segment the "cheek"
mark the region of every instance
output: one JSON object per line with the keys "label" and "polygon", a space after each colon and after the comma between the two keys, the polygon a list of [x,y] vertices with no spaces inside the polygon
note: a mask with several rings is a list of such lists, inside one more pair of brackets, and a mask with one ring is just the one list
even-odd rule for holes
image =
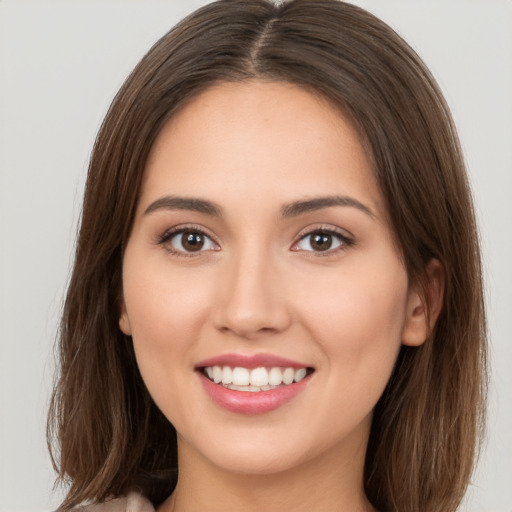
{"label": "cheek", "polygon": [[328,412],[332,422],[334,435],[346,432],[370,416],[390,379],[401,345],[401,334],[405,310],[407,282],[399,273],[389,280],[389,275],[379,279],[368,274],[364,278],[357,278],[354,274],[345,276],[343,287],[334,287],[326,297],[322,308],[320,304],[311,313],[321,320],[316,325],[315,337],[327,357],[329,370],[323,383],[325,389],[329,390],[323,404],[324,410]]}
{"label": "cheek", "polygon": [[192,281],[187,278],[187,273],[173,271],[168,264],[153,264],[137,265],[137,258],[125,257],[123,282],[126,307],[132,331],[132,336],[139,366],[143,375],[160,374],[159,368],[165,368],[179,359],[186,364],[194,364],[185,358],[191,355],[186,351],[199,336],[199,330],[210,299],[208,287],[198,285],[202,281],[200,276]]}
{"label": "cheek", "polygon": [[[189,279],[186,272],[171,272],[168,265],[137,265],[135,261],[125,260],[124,291],[126,306],[132,330],[133,344],[138,366],[147,389],[155,402],[169,420],[178,428],[186,424],[186,417],[178,412],[190,410],[190,396],[183,392],[183,383],[188,381],[194,362],[194,346],[199,337],[209,301],[209,291],[207,286],[199,286],[199,281]],[[200,279],[204,284],[209,281]]]}
{"label": "cheek", "polygon": [[361,270],[345,271],[323,283],[317,282],[317,289],[322,290],[313,300],[306,295],[302,296],[303,304],[302,315],[320,348],[327,356],[332,367],[337,370],[331,374],[340,377],[348,388],[362,386],[366,382],[374,381],[378,387],[386,384],[393,367],[401,345],[402,333],[406,313],[407,295],[407,277],[404,268],[396,264],[386,266],[386,272],[378,272],[378,268]]}

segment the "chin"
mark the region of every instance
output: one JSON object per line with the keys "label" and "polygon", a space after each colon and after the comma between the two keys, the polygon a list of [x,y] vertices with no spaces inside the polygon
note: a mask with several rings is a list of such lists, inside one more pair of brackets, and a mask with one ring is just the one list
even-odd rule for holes
{"label": "chin", "polygon": [[192,444],[182,439],[181,449],[192,452],[191,456],[197,456],[198,454],[212,465],[230,473],[244,475],[268,475],[287,471],[304,463],[307,458],[305,452],[300,450],[300,446],[304,446],[304,440],[302,436],[302,442],[296,443],[288,436],[287,442],[278,436],[268,437],[268,436],[249,435],[239,438],[232,435],[225,435],[221,440],[213,436],[205,436],[209,443]]}
{"label": "chin", "polygon": [[263,476],[286,472],[302,464],[304,461],[300,460],[297,453],[270,453],[268,449],[262,450],[260,446],[254,446],[249,449],[237,451],[225,451],[221,453],[212,454],[211,462],[226,471],[234,474],[258,476]]}

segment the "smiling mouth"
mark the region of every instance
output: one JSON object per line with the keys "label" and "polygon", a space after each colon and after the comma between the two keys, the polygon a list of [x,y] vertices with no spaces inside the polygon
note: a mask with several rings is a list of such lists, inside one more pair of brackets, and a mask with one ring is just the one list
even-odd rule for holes
{"label": "smiling mouth", "polygon": [[267,391],[287,386],[301,381],[313,372],[313,368],[305,367],[301,368],[285,367],[263,367],[251,368],[224,366],[205,366],[200,370],[210,381],[229,389],[247,392],[258,392]]}

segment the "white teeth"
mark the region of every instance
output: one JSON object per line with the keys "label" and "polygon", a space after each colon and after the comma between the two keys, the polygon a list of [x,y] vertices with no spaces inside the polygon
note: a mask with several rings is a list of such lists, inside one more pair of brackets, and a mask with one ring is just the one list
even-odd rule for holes
{"label": "white teeth", "polygon": [[295,370],[292,368],[286,368],[283,373],[283,383],[287,385],[291,384],[294,380],[294,378]]}
{"label": "white teeth", "polygon": [[303,380],[307,374],[307,368],[295,369],[291,367],[284,368],[276,367],[268,368],[260,367],[252,369],[248,369],[241,367],[232,368],[228,366],[215,366],[203,368],[209,379],[230,389],[255,392],[271,390],[283,384],[287,385]]}
{"label": "white teeth", "polygon": [[260,387],[250,386],[239,386],[231,384],[226,386],[227,388],[240,391],[257,392],[261,391],[261,389]]}
{"label": "white teeth", "polygon": [[222,369],[218,366],[214,366],[212,371],[213,373],[213,381],[216,383],[220,383],[222,379]]}
{"label": "white teeth", "polygon": [[239,367],[234,367],[232,374],[232,383],[237,386],[245,386],[249,385],[250,381],[250,377],[249,370],[245,368]]}
{"label": "white teeth", "polygon": [[250,382],[252,386],[259,386],[257,387],[267,386],[269,382],[269,377],[268,372],[265,368],[261,367],[260,368],[256,368],[251,371],[250,378]]}
{"label": "white teeth", "polygon": [[306,376],[307,372],[308,371],[304,368],[302,368],[295,371],[294,378],[295,382],[299,382],[301,380]]}
{"label": "white teeth", "polygon": [[222,378],[221,380],[223,385],[231,384],[233,381],[233,377],[232,379],[233,372],[231,368],[225,365],[222,369]]}
{"label": "white teeth", "polygon": [[270,370],[269,375],[269,384],[275,386],[279,386],[282,382],[282,373],[280,369],[280,368],[275,367]]}

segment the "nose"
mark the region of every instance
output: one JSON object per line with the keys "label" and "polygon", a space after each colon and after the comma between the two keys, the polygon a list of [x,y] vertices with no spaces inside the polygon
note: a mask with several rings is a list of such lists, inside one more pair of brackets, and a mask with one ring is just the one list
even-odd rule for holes
{"label": "nose", "polygon": [[281,332],[287,329],[291,322],[291,314],[287,297],[282,281],[282,274],[267,253],[248,252],[249,253],[236,259],[229,264],[229,271],[223,275],[221,286],[222,290],[215,311],[215,325],[221,331],[231,333],[248,340],[257,339],[264,336]]}

